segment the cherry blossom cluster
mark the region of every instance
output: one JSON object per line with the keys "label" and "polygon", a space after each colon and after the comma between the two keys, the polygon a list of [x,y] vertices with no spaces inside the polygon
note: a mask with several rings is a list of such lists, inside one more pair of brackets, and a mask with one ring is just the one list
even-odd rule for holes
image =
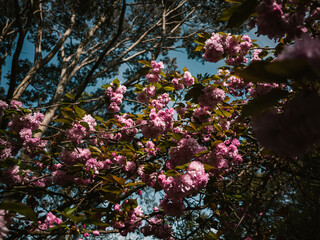
{"label": "cherry blossom cluster", "polygon": [[[95,130],[95,126],[97,125],[95,119],[89,114],[87,115],[86,115],[78,122],[73,123],[73,124],[72,128],[68,129],[66,132],[67,139],[71,140],[72,141],[77,144],[82,143],[84,138],[89,138],[89,137]],[[88,129],[85,127],[86,125],[80,123],[84,123],[87,124],[88,128]]]}
{"label": "cherry blossom cluster", "polygon": [[143,90],[138,94],[137,99],[140,101],[144,103],[148,103],[150,98],[154,97],[156,92],[155,93],[156,88],[154,86],[150,85],[150,86],[143,88]]}
{"label": "cherry blossom cluster", "polygon": [[7,228],[8,224],[8,211],[1,209],[0,210],[0,238],[3,239],[6,237],[9,231],[8,226]]}
{"label": "cherry blossom cluster", "polygon": [[212,62],[217,62],[223,58],[226,58],[225,62],[229,65],[233,65],[235,66],[239,65],[243,63],[247,63],[247,58],[245,57],[252,46],[252,43],[250,37],[246,35],[241,36],[237,36],[229,34],[212,33],[212,37],[205,41],[205,47],[204,45],[205,52],[203,56],[207,61]]}
{"label": "cherry blossom cluster", "polygon": [[240,145],[239,141],[236,139],[231,140],[233,141],[227,140],[223,142],[216,145],[213,151],[202,157],[201,160],[202,162],[212,166],[216,169],[227,170],[231,167],[231,163],[240,164],[243,160],[241,155],[239,152],[238,148]]}
{"label": "cherry blossom cluster", "polygon": [[20,111],[19,108],[22,108],[22,103],[16,100],[12,100],[9,105],[2,101],[0,103],[0,115],[3,115],[5,110],[16,110],[16,111],[11,118],[11,120],[8,124],[11,130],[19,135],[19,137],[15,142],[12,138],[9,142],[7,139],[0,138],[1,145],[6,147],[0,149],[0,160],[16,155],[17,153],[13,146],[22,141],[22,144],[24,153],[32,157],[38,154],[38,151],[43,150],[47,142],[37,137],[33,137],[33,132],[39,129],[39,127],[42,122],[44,118],[43,114],[39,112],[25,114]]}
{"label": "cherry blossom cluster", "polygon": [[126,235],[130,232],[133,232],[140,227],[142,223],[141,222],[144,216],[143,210],[142,210],[141,206],[138,206],[133,209],[127,212],[118,212],[124,216],[120,217],[122,216],[120,215],[118,220],[113,222],[113,228],[118,229],[120,230],[120,234],[123,236],[128,236]]}
{"label": "cherry blossom cluster", "polygon": [[180,90],[185,88],[185,86],[192,86],[194,83],[195,82],[193,77],[189,71],[185,71],[181,79],[176,77],[171,80],[171,84],[172,83],[175,90]]}
{"label": "cherry blossom cluster", "polygon": [[142,133],[144,137],[154,139],[158,137],[159,135],[168,131],[173,128],[173,118],[174,110],[173,108],[162,110],[156,111],[156,108],[152,108],[150,112],[149,119],[148,121],[142,121],[141,125],[142,124],[146,124],[141,128]]}
{"label": "cherry blossom cluster", "polygon": [[[181,174],[177,176],[171,176],[167,177],[163,174],[158,175],[158,179],[159,183],[164,190],[166,194],[166,200],[161,201],[161,205],[166,213],[171,214],[167,211],[170,206],[176,204],[181,205],[181,200],[185,197],[198,193],[201,189],[205,187],[207,183],[209,178],[209,174],[205,172],[204,166],[201,162],[197,161],[192,161],[188,166],[186,174]],[[178,209],[183,209],[183,206]],[[180,211],[180,216],[182,213]]]}
{"label": "cherry blossom cluster", "polygon": [[160,214],[155,217],[149,219],[147,224],[144,226],[140,228],[140,230],[143,234],[145,237],[154,235],[157,238],[167,240],[173,240],[172,236],[171,238],[172,230],[172,229],[170,225],[164,223],[162,217],[161,219],[161,215]]}
{"label": "cherry blossom cluster", "polygon": [[113,113],[119,112],[120,111],[120,107],[119,107],[121,104],[123,99],[123,95],[126,91],[126,87],[122,85],[116,86],[112,83],[110,87],[107,88],[105,92],[105,96],[107,101],[107,108],[108,112]]}
{"label": "cherry blossom cluster", "polygon": [[207,148],[200,145],[198,143],[195,139],[189,136],[189,137],[181,139],[177,145],[176,147],[173,147],[169,149],[169,154],[170,158],[166,161],[166,166],[168,169],[172,169],[176,167],[177,166],[182,165],[189,162],[194,158],[197,153],[207,150]]}
{"label": "cherry blossom cluster", "polygon": [[250,95],[254,98],[264,95],[269,92],[273,89],[281,87],[280,86],[280,85],[276,83],[257,83],[255,87],[253,87],[253,86],[248,89]]}
{"label": "cherry blossom cluster", "polygon": [[221,89],[217,87],[214,87],[210,85],[207,85],[203,90],[202,89],[203,93],[198,99],[199,105],[202,107],[215,108],[217,104],[223,101],[226,95],[224,91],[224,90]]}
{"label": "cherry blossom cluster", "polygon": [[166,107],[170,100],[169,94],[165,93],[163,94],[158,96],[157,99],[158,100],[152,100],[152,101],[151,105],[155,107],[155,108],[159,110],[162,109]]}
{"label": "cherry blossom cluster", "polygon": [[116,119],[121,123],[123,124],[122,130],[123,129],[125,130],[121,131],[121,139],[127,141],[129,141],[133,139],[138,132],[138,129],[134,127],[135,125],[135,123],[133,119],[132,120],[126,112],[125,114],[121,115],[116,115],[115,118]]}
{"label": "cherry blossom cluster", "polygon": [[[290,5],[291,10],[285,8],[286,3],[284,1],[268,0],[262,0],[256,8],[257,16],[254,22],[257,26],[258,29],[257,32],[258,35],[266,35],[272,39],[278,39],[282,38],[287,33],[290,37],[297,36],[308,30],[304,27],[304,23],[306,16],[307,18],[306,12],[310,3],[306,3],[306,2],[299,4],[298,1],[292,1]],[[293,8],[297,9],[294,14],[291,14]]]}
{"label": "cherry blossom cluster", "polygon": [[51,228],[55,226],[53,225],[58,225],[62,223],[63,222],[62,219],[61,219],[57,217],[53,214],[50,211],[46,216],[46,218],[44,222],[44,223],[41,224],[41,221],[38,222],[39,226],[37,227],[41,230],[48,230],[46,229]]}
{"label": "cherry blossom cluster", "polygon": [[147,80],[151,83],[154,83],[159,81],[160,79],[160,75],[161,71],[164,67],[163,62],[161,62],[161,61],[157,63],[156,61],[152,61],[151,64],[151,73],[148,73],[146,76]]}

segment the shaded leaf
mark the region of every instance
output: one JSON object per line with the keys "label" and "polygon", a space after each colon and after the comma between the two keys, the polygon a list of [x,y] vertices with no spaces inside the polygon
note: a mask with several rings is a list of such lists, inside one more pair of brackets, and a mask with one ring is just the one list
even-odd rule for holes
{"label": "shaded leaf", "polygon": [[243,116],[247,116],[254,115],[268,108],[276,105],[279,101],[281,99],[287,98],[289,94],[287,91],[279,89],[272,89],[271,91],[264,95],[258,97],[248,102],[248,104],[244,106],[241,113]]}
{"label": "shaded leaf", "polygon": [[0,209],[7,210],[18,213],[25,216],[28,220],[29,219],[33,221],[37,221],[37,215],[34,211],[33,209],[22,203],[14,202],[9,202],[5,201],[0,203]]}
{"label": "shaded leaf", "polygon": [[256,0],[246,0],[241,6],[236,9],[230,17],[228,21],[227,27],[229,28],[233,28],[238,27],[244,23],[254,12],[255,14],[255,9],[258,3],[258,1]]}
{"label": "shaded leaf", "polygon": [[144,64],[142,65],[144,65],[148,67],[152,67],[151,66],[150,62],[143,60],[141,60],[137,62]]}
{"label": "shaded leaf", "polygon": [[167,91],[174,91],[175,89],[176,88],[169,86],[164,87],[164,90]]}
{"label": "shaded leaf", "polygon": [[234,5],[228,8],[223,11],[218,19],[218,20],[223,21],[228,21],[232,15],[240,6],[240,4],[236,4],[238,5]]}
{"label": "shaded leaf", "polygon": [[75,95],[67,93],[66,92],[65,96],[73,100],[75,100]]}
{"label": "shaded leaf", "polygon": [[267,65],[269,65],[269,63],[264,61],[257,61],[259,62],[254,62],[252,63],[246,68],[240,71],[239,72],[239,76],[243,78],[244,82],[249,83],[249,82],[258,83],[285,83],[287,82],[286,78],[275,73],[273,73],[267,70]]}
{"label": "shaded leaf", "polygon": [[86,111],[80,108],[76,105],[73,106],[75,107],[73,107],[75,111],[77,116],[81,119],[85,116],[86,112]]}

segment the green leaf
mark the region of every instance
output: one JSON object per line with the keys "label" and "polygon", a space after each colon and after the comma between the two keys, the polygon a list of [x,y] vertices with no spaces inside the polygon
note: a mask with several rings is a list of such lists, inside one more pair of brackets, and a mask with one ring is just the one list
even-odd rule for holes
{"label": "green leaf", "polygon": [[83,224],[88,225],[92,225],[104,227],[109,226],[109,224],[107,223],[102,222],[101,220],[90,217],[90,218],[87,219],[83,221]]}
{"label": "green leaf", "polygon": [[292,60],[276,61],[267,64],[265,67],[266,71],[272,74],[273,74],[286,78],[298,78],[303,75],[307,72],[310,71],[309,66],[307,61],[302,59],[290,59]]}
{"label": "green leaf", "polygon": [[203,94],[202,88],[203,89],[204,87],[200,84],[194,84],[193,86],[188,92],[185,96],[185,100],[189,101],[188,100],[192,99],[193,104],[198,102],[198,97],[202,94]]}
{"label": "green leaf", "polygon": [[128,199],[122,203],[121,208],[124,210],[128,211],[137,207],[138,206],[137,201],[136,199]]}
{"label": "green leaf", "polygon": [[236,5],[234,5],[228,8],[223,11],[218,19],[218,20],[223,21],[228,21],[233,13],[241,6],[238,4]]}
{"label": "green leaf", "polygon": [[150,162],[151,163],[145,163],[147,164],[143,165],[143,172],[147,174],[149,174],[153,173],[161,167],[158,164]]}
{"label": "green leaf", "polygon": [[56,119],[52,121],[62,123],[70,124],[73,122],[69,119]]}
{"label": "green leaf", "polygon": [[109,84],[104,84],[106,85],[102,85],[101,88],[106,89],[109,87],[111,87],[111,85]]}
{"label": "green leaf", "polygon": [[72,215],[76,212],[77,208],[77,207],[70,208],[68,207],[66,208],[65,208],[63,212],[67,214],[68,215]]}
{"label": "green leaf", "polygon": [[206,32],[201,32],[203,33],[198,33],[198,36],[202,38],[209,39],[211,36],[212,35]]}
{"label": "green leaf", "polygon": [[80,121],[80,125],[84,126],[88,132],[90,129],[89,124],[86,122],[82,121],[81,123]]}
{"label": "green leaf", "polygon": [[194,155],[195,156],[197,157],[202,156],[210,152],[209,150],[205,150],[205,151],[200,152]]}
{"label": "green leaf", "polygon": [[182,133],[175,133],[172,135],[172,139],[173,138],[176,140],[180,141],[184,136]]}
{"label": "green leaf", "polygon": [[73,100],[75,100],[75,95],[66,93],[65,96]]}
{"label": "green leaf", "polygon": [[194,51],[202,51],[204,47],[204,45],[198,45]]}
{"label": "green leaf", "polygon": [[289,96],[289,92],[276,88],[278,89],[272,89],[271,91],[264,95],[258,97],[248,102],[248,104],[244,106],[241,113],[243,116],[247,116],[254,115],[266,109],[276,105],[279,101],[280,100],[288,97]]}
{"label": "green leaf", "polygon": [[89,146],[90,150],[94,150],[93,151],[101,153],[101,151],[98,147],[90,145]]}
{"label": "green leaf", "polygon": [[223,130],[221,126],[217,124],[214,124],[214,127],[219,131],[217,132],[222,132]]}
{"label": "green leaf", "polygon": [[99,121],[102,122],[104,122],[103,118],[99,117],[100,116],[95,116],[94,118]]}
{"label": "green leaf", "polygon": [[118,87],[120,86],[120,82],[118,78],[114,79],[112,82],[113,86],[117,88]]}
{"label": "green leaf", "polygon": [[186,66],[183,68],[183,72],[189,71],[187,67]]}
{"label": "green leaf", "polygon": [[130,187],[142,185],[146,185],[144,184],[146,183],[140,182],[131,183],[133,182],[126,184],[125,187]]}
{"label": "green leaf", "polygon": [[235,10],[231,16],[228,21],[227,28],[233,28],[238,27],[244,23],[254,12],[255,14],[255,9],[258,3],[258,1],[256,0],[246,0],[241,6],[236,9]]}
{"label": "green leaf", "polygon": [[148,67],[152,67],[151,66],[150,62],[143,60],[141,60],[137,62],[144,64],[142,65],[144,65]]}
{"label": "green leaf", "polygon": [[120,177],[114,176],[116,175],[109,174],[108,176],[110,180],[123,186],[124,184],[125,186],[125,179]]}
{"label": "green leaf", "polygon": [[215,112],[218,116],[225,117],[229,117],[233,114],[229,112],[224,110],[216,109]]}
{"label": "green leaf", "polygon": [[273,71],[272,73],[272,69],[270,73],[270,67],[266,67],[270,64],[270,63],[263,61],[257,61],[259,62],[254,62],[252,63],[246,68],[240,71],[239,72],[240,77],[247,83],[251,82],[256,83],[285,83],[287,82],[286,77],[279,75]]}
{"label": "green leaf", "polygon": [[187,164],[180,165],[175,167],[175,169],[182,170],[182,169],[186,169],[188,167],[189,163],[185,163]]}
{"label": "green leaf", "polygon": [[158,90],[162,88],[162,85],[158,82],[156,82],[155,85],[156,89]]}
{"label": "green leaf", "polygon": [[172,169],[171,169],[167,171],[163,174],[168,177],[171,176],[175,177],[176,176],[180,175],[176,170]]}
{"label": "green leaf", "polygon": [[211,171],[211,170],[216,168],[212,166],[207,164],[203,164],[206,171]]}
{"label": "green leaf", "polygon": [[143,88],[144,87],[140,84],[135,84],[134,87],[138,90],[142,90]]}
{"label": "green leaf", "polygon": [[73,106],[73,107],[76,113],[77,117],[81,119],[85,116],[86,112],[86,111],[80,108],[76,105]]}
{"label": "green leaf", "polygon": [[31,220],[33,221],[37,221],[37,215],[34,211],[33,209],[22,203],[15,202],[11,201],[13,202],[2,201],[4,202],[0,203],[0,209],[7,210],[18,213],[25,216],[26,218]]}
{"label": "green leaf", "polygon": [[141,68],[137,71],[138,74],[143,75],[147,75],[149,72],[149,68],[145,67]]}
{"label": "green leaf", "polygon": [[175,88],[170,86],[166,86],[165,88],[164,86],[164,90],[168,92],[170,91],[174,91],[175,89]]}

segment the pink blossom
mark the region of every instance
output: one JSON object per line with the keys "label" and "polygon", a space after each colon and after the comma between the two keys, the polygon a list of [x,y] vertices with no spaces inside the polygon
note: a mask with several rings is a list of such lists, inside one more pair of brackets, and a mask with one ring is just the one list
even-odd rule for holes
{"label": "pink blossom", "polygon": [[204,107],[204,106],[212,108],[216,107],[217,104],[224,100],[224,99],[226,95],[224,91],[222,89],[210,86],[211,85],[207,85],[202,91],[205,92],[198,98],[199,104],[200,106]]}
{"label": "pink blossom", "polygon": [[3,160],[7,159],[8,158],[12,158],[13,156],[13,148],[12,144],[8,141],[1,138],[0,139],[0,146],[4,147],[2,148],[0,148],[0,161]]}
{"label": "pink blossom", "polygon": [[116,203],[113,208],[115,211],[120,211],[121,207],[120,204]]}
{"label": "pink blossom", "polygon": [[177,147],[173,147],[169,149],[169,153],[170,157],[167,162],[166,166],[170,169],[174,168],[177,166],[182,165],[188,162],[195,157],[194,155],[198,153],[206,150],[206,147],[203,147],[200,145],[198,143],[194,138],[184,138],[179,141]]}
{"label": "pink blossom", "polygon": [[159,81],[160,79],[160,75],[156,74],[150,74],[150,73],[146,75],[147,80],[151,83],[154,83]]}
{"label": "pink blossom", "polygon": [[189,71],[185,71],[187,72],[184,72],[182,80],[182,83],[186,86],[190,86],[194,84],[194,79]]}
{"label": "pink blossom", "polygon": [[169,94],[165,93],[163,94],[158,96],[157,99],[158,100],[152,100],[152,104],[151,105],[155,107],[159,110],[166,107],[167,103],[168,104],[170,100]]}
{"label": "pink blossom", "polygon": [[255,98],[259,96],[264,95],[269,92],[273,89],[275,88],[279,88],[280,87],[279,84],[275,83],[257,83],[256,87],[254,88],[252,87],[248,90],[251,96]]}
{"label": "pink blossom", "polygon": [[7,235],[9,233],[8,224],[9,226],[8,218],[7,213],[8,215],[8,211],[0,209],[0,239],[4,239]]}
{"label": "pink blossom", "polygon": [[1,118],[4,114],[4,111],[8,108],[8,104],[4,101],[0,100],[0,116]]}
{"label": "pink blossom", "polygon": [[175,89],[176,90],[180,90],[184,88],[184,85],[181,83],[180,83],[178,78],[173,78],[171,82],[172,82],[173,86]]}
{"label": "pink blossom", "polygon": [[144,137],[149,138],[155,139],[156,138],[161,134],[168,131],[168,130],[172,129],[173,125],[173,119],[172,119],[174,111],[172,108],[163,110],[159,110],[157,113],[155,108],[152,108],[150,112],[149,118],[150,118],[146,125],[142,127],[142,133]]}
{"label": "pink blossom", "polygon": [[95,174],[99,174],[99,170],[103,169],[104,167],[104,163],[93,158],[89,158],[91,159],[87,160],[86,165],[89,169],[93,170]]}
{"label": "pink blossom", "polygon": [[152,61],[151,63],[152,73],[155,74],[160,74],[161,70],[164,69],[164,65],[162,61],[161,61],[157,63],[156,61]]}
{"label": "pink blossom", "polygon": [[21,102],[16,100],[12,100],[10,103],[10,108],[16,109],[16,111],[19,107],[22,108],[22,103]]}
{"label": "pink blossom", "polygon": [[192,116],[194,117],[192,118],[198,122],[203,123],[204,123],[208,122],[211,116],[210,117],[210,113],[206,107],[200,107],[195,109]]}
{"label": "pink blossom", "polygon": [[105,96],[107,101],[107,109],[110,113],[114,113],[119,112],[120,108],[119,106],[122,102],[123,98],[123,95],[126,91],[126,87],[122,85],[120,85],[116,88],[112,83],[111,86],[112,87],[108,87],[105,92]]}
{"label": "pink blossom", "polygon": [[93,235],[98,236],[100,235],[100,232],[96,230],[92,232]]}

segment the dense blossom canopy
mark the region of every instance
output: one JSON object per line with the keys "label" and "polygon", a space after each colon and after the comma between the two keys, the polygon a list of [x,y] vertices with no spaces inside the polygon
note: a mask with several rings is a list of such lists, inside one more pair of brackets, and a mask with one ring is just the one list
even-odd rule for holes
{"label": "dense blossom canopy", "polygon": [[[249,2],[253,12],[244,19],[257,26],[257,33],[279,41],[275,49],[261,47],[246,35],[233,35],[229,33],[199,33],[196,51],[203,51],[203,58],[211,63],[225,59],[226,66],[219,68],[213,76],[194,75],[185,67],[182,71],[167,71],[166,66],[162,61],[139,61],[144,65],[139,72],[145,74],[130,96],[129,90],[117,79],[103,86],[103,95],[93,100],[84,95],[78,102],[73,94],[66,94],[67,100],[59,104],[59,115],[49,127],[50,131],[44,132],[41,128],[45,123],[45,116],[40,108],[28,107],[18,99],[0,100],[0,117],[9,123],[0,133],[0,237],[24,238],[42,236],[72,236],[77,240],[114,233],[124,236],[132,233],[164,239],[266,239],[275,238],[281,221],[286,202],[294,204],[292,200],[299,190],[291,188],[291,181],[300,186],[306,178],[313,183],[318,181],[318,165],[309,168],[310,161],[319,156],[317,151],[320,143],[320,104],[319,81],[320,49],[319,6],[314,2],[269,0],[253,1],[247,0],[227,9],[230,27]],[[98,101],[104,105],[102,113],[90,111],[84,107],[91,101]],[[134,112],[127,109],[126,102],[135,103]],[[318,197],[317,193],[311,191],[310,198]],[[181,229],[180,221],[188,227]]]}

